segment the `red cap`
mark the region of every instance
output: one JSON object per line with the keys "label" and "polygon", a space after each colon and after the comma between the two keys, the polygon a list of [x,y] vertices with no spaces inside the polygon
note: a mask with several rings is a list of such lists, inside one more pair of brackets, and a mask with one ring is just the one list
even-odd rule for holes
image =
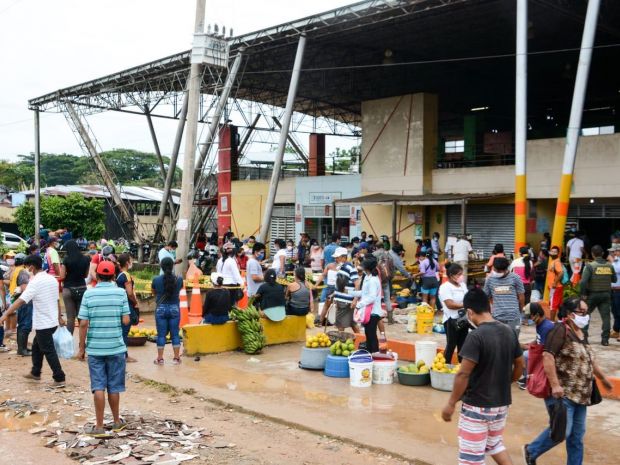
{"label": "red cap", "polygon": [[98,265],[96,271],[97,274],[104,276],[113,276],[115,273],[115,267],[113,263],[109,261],[101,261]]}

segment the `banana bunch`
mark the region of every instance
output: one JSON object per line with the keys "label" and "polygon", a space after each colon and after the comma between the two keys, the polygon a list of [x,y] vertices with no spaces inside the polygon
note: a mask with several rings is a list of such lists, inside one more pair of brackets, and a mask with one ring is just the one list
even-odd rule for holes
{"label": "banana bunch", "polygon": [[263,333],[263,329],[259,320],[260,316],[258,310],[251,304],[244,310],[234,307],[231,311],[232,318],[237,321],[237,326],[242,338],[244,351],[248,354],[255,354],[260,352],[266,345],[266,339]]}

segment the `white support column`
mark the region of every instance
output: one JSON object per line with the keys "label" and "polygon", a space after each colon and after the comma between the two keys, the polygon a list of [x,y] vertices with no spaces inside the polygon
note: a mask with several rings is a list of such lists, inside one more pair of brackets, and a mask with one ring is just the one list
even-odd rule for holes
{"label": "white support column", "polygon": [[[181,259],[185,259],[189,250],[191,231],[191,222],[194,196],[194,171],[197,142],[197,131],[201,86],[201,80],[203,65],[199,63],[191,63],[188,87],[188,102],[187,123],[182,180],[182,187],[177,225],[177,237],[179,245],[177,255]],[[196,0],[195,33],[200,33],[204,32],[205,10],[205,0]],[[187,266],[187,262],[182,262],[177,272],[183,274]]]}
{"label": "white support column", "polygon": [[282,129],[280,132],[279,144],[275,159],[271,178],[270,187],[264,213],[260,227],[260,231],[258,241],[264,243],[267,237],[270,225],[271,218],[277,192],[279,180],[287,138],[292,116],[299,80],[305,47],[306,39],[305,35],[301,35],[299,39],[294,65],[289,88],[285,111],[282,122]]}
{"label": "white support column", "polygon": [[517,0],[517,29],[516,52],[516,99],[515,106],[516,110],[515,119],[515,254],[519,252],[520,247],[525,246],[527,241],[526,239],[527,193],[526,170],[527,124],[527,54],[528,46],[527,42],[528,28],[528,0]]}
{"label": "white support column", "polygon": [[40,215],[40,119],[39,110],[38,108],[34,110],[35,149],[34,152],[34,187],[35,193],[34,197],[35,201],[34,235],[37,246],[40,244],[40,226],[41,222]]}

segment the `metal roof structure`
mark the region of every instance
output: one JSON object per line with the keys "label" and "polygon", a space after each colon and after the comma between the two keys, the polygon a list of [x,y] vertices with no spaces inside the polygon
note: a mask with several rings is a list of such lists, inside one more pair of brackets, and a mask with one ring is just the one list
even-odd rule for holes
{"label": "metal roof structure", "polygon": [[[361,120],[361,101],[422,91],[440,94],[440,115],[464,114],[473,107],[490,106],[511,120],[514,96],[514,59],[515,3],[502,0],[367,0],[230,39],[231,58],[244,46],[244,63],[236,84],[236,100],[283,107],[286,98],[290,73],[299,34],[306,34],[308,41],[295,111],[357,126]],[[142,113],[147,109],[154,116],[178,118],[189,68],[190,51],[181,53],[31,99],[28,106],[45,111],[58,110],[64,100],[86,107],[92,112],[108,110]],[[558,117],[567,117],[587,0],[530,0],[529,111],[535,119],[552,107]],[[620,58],[620,1],[603,0],[600,15],[586,107],[602,103],[607,105],[619,101],[615,67]],[[202,121],[206,121],[212,104],[207,95],[215,92],[219,77],[207,68],[203,77]],[[161,103],[168,103],[168,109],[163,109]]]}
{"label": "metal roof structure", "polygon": [[[66,196],[72,193],[78,193],[87,198],[99,198],[108,199],[112,197],[104,185],[57,185],[48,187],[41,188],[41,195],[54,196]],[[121,193],[122,200],[133,202],[161,202],[163,195],[163,190],[151,187],[133,186],[123,186]],[[180,190],[173,188],[171,197],[176,205],[179,205],[180,194]],[[34,196],[35,190],[26,190],[18,193],[31,197]]]}

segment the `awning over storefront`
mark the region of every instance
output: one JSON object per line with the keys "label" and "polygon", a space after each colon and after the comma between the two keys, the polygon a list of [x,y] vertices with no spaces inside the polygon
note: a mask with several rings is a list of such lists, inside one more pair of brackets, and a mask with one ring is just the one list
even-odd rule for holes
{"label": "awning over storefront", "polygon": [[[439,194],[417,195],[406,195],[375,193],[352,198],[335,200],[332,204],[349,205],[383,205],[392,207],[392,234],[391,239],[394,240],[397,236],[397,207],[402,205],[419,206],[461,205],[461,233],[466,234],[466,216],[467,204],[472,201],[476,201],[493,200],[513,195],[511,194]],[[335,218],[333,218],[331,223],[335,224]]]}
{"label": "awning over storefront", "polygon": [[496,199],[513,195],[509,194],[439,194],[417,195],[404,195],[392,194],[374,193],[353,198],[341,199],[335,201],[335,203],[347,205],[392,205],[396,202],[396,205],[416,205],[421,206],[452,205],[456,205],[472,201]]}

